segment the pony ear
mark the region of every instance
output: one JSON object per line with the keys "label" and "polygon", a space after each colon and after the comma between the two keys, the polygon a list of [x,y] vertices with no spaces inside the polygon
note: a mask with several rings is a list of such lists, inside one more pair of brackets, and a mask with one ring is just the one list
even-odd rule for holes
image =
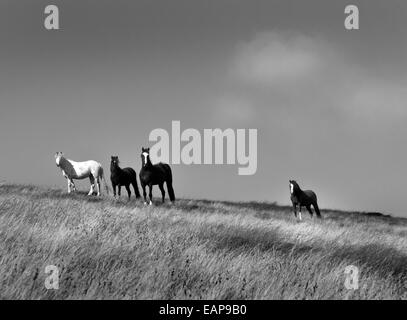
{"label": "pony ear", "polygon": [[145,150],[144,146],[143,148],[142,146],[142,152],[146,151]]}

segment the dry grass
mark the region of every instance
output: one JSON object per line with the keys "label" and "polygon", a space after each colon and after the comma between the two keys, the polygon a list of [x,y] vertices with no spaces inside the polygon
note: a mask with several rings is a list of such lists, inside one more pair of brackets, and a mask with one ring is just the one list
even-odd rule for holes
{"label": "dry grass", "polygon": [[[146,207],[140,202],[115,201],[108,197],[100,199],[90,198],[83,194],[67,195],[65,191],[7,184],[0,187],[0,298],[13,299],[407,299],[407,220],[359,213],[323,211],[323,221],[312,220],[304,213],[304,221],[299,223],[294,220],[289,208],[267,203],[235,203],[200,200],[180,200],[174,205],[169,204]],[[44,285],[46,265],[57,265],[60,270],[60,290],[47,290]],[[354,291],[344,288],[345,267],[351,264],[360,268],[359,290]]]}

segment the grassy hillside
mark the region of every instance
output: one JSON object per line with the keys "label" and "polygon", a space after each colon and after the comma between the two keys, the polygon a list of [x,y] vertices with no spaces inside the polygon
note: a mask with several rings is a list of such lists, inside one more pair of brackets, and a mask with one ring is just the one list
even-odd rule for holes
{"label": "grassy hillside", "polygon": [[[267,299],[407,299],[407,220],[371,214],[323,211],[324,220],[313,220],[305,213],[303,222],[296,222],[289,208],[267,203],[235,203],[198,200],[180,200],[175,204],[144,206],[141,201],[116,201],[109,197],[92,199],[81,193],[68,196],[64,190],[52,190],[32,186],[0,185],[0,298],[23,299]],[[57,265],[60,270],[59,290],[47,290],[44,285],[46,265]],[[345,289],[345,267],[352,264],[360,269],[359,290],[354,291]]]}

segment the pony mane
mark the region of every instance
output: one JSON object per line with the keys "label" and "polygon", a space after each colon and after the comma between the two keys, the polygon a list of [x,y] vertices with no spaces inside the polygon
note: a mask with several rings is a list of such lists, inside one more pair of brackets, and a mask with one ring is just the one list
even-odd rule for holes
{"label": "pony mane", "polygon": [[289,183],[293,185],[294,191],[294,192],[299,191],[301,191],[301,189],[299,185],[296,181],[297,180],[289,180]]}

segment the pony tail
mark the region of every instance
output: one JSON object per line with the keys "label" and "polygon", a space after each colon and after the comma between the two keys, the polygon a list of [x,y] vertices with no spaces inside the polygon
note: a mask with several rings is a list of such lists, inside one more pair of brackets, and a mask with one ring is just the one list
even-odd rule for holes
{"label": "pony tail", "polygon": [[315,202],[314,207],[314,208],[318,217],[321,218],[321,214],[318,206]]}
{"label": "pony tail", "polygon": [[137,180],[137,174],[135,174],[134,178],[133,187],[135,192],[136,198],[140,198],[141,196],[140,194],[138,185]]}
{"label": "pony tail", "polygon": [[168,165],[166,165],[166,166],[168,173],[168,177],[166,182],[167,186],[167,188],[170,200],[173,202],[175,201],[175,195],[174,190],[172,184],[173,180],[172,179],[172,171],[170,166]]}
{"label": "pony tail", "polygon": [[104,171],[102,167],[101,169],[101,180],[103,181],[105,189],[108,195],[110,194],[109,189],[109,187],[106,181],[104,175]]}
{"label": "pony tail", "polygon": [[172,181],[167,181],[167,188],[170,200],[173,202],[175,201],[175,195],[172,185]]}

